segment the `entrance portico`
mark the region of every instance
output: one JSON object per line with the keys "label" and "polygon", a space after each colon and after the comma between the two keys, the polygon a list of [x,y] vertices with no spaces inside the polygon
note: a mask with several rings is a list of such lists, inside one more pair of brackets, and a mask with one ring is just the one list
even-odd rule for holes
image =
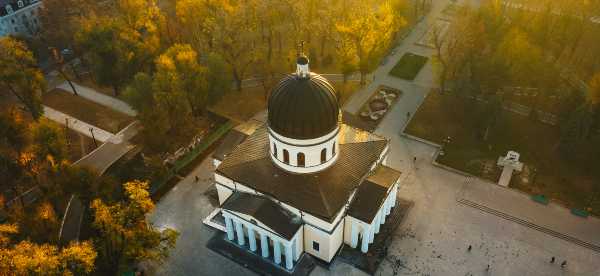
{"label": "entrance portico", "polygon": [[298,260],[300,254],[294,253],[295,244],[297,244],[297,237],[295,237],[291,240],[287,240],[254,224],[248,222],[234,215],[227,212],[223,212],[223,216],[225,217],[227,237],[230,241],[235,242],[239,245],[242,246],[246,245],[246,240],[248,240],[248,249],[253,252],[258,252],[257,241],[256,239],[257,235],[260,240],[260,253],[262,257],[266,259],[270,257],[270,246],[271,244],[273,249],[272,260],[277,264],[282,264],[282,254],[285,260],[285,268],[290,270],[294,267],[294,262]]}
{"label": "entrance portico", "polygon": [[228,240],[267,260],[284,267],[288,270],[292,270],[300,257],[302,250],[300,246],[302,243],[302,226],[297,218],[267,198],[261,196],[245,193],[238,192],[231,196],[223,205],[222,214],[225,220],[226,231]]}

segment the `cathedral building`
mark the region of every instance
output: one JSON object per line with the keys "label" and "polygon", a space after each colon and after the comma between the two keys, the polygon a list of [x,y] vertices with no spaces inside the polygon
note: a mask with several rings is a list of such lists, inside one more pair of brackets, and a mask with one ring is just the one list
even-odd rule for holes
{"label": "cathedral building", "polygon": [[344,124],[341,119],[340,105],[334,88],[324,77],[309,71],[309,59],[301,55],[297,61],[297,71],[286,76],[273,89],[269,99],[267,113],[263,119],[257,118],[239,126],[230,132],[214,155],[216,168],[215,175],[221,214],[224,218],[227,239],[248,251],[291,271],[303,253],[329,263],[344,244],[366,253],[396,202],[400,172],[386,166],[386,157],[389,151],[389,141],[372,133]]}

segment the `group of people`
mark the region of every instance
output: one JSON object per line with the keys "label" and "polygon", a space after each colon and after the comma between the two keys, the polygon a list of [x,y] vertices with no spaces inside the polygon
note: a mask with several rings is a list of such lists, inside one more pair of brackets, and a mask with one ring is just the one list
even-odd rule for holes
{"label": "group of people", "polygon": [[[567,261],[565,259],[561,264],[561,268],[563,268],[567,265]],[[554,256],[553,256],[550,261],[550,263],[555,263],[556,260]]]}
{"label": "group of people", "polygon": [[[565,259],[561,264],[561,268],[565,268],[567,264],[567,262]],[[557,259],[553,256],[550,261],[550,263],[555,263],[556,260]],[[469,253],[472,249],[472,245],[469,245],[467,249],[467,250]],[[489,271],[490,269],[490,264],[488,264],[486,268],[486,271]]]}

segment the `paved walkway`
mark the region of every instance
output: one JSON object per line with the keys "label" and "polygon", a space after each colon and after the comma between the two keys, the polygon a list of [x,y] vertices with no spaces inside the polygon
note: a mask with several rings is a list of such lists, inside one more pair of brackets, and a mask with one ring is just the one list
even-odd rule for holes
{"label": "paved walkway", "polygon": [[97,148],[93,151],[73,164],[91,168],[98,172],[101,175],[115,162],[136,146],[128,141],[135,136],[141,127],[138,121],[134,121],[129,125],[116,134],[107,139],[104,144]]}
{"label": "paved walkway", "polygon": [[[78,83],[72,82],[77,91],[78,95],[89,100],[123,113],[133,117],[137,114],[128,104],[116,98],[98,92],[91,88],[77,84]],[[72,87],[65,81],[56,87],[72,93]]]}
{"label": "paved walkway", "polygon": [[485,181],[476,181],[472,182],[465,182],[462,193],[459,197],[466,199],[495,210],[499,210],[508,214],[560,233],[566,234],[578,239],[595,245],[600,246],[600,219],[594,217],[590,217],[586,219],[571,214],[570,210],[554,203],[547,205],[540,204],[530,199],[530,195],[525,194],[516,190],[507,188],[491,183],[485,183]]}
{"label": "paved walkway", "polygon": [[76,118],[44,105],[44,117],[45,117],[62,125],[65,125],[67,119],[68,121],[68,127],[80,133],[92,138],[92,135],[89,129],[93,129],[94,136],[96,140],[103,143],[109,140],[114,134],[85,122],[81,121]]}
{"label": "paved walkway", "polygon": [[[192,172],[182,180],[158,202],[154,211],[150,216],[150,221],[159,229],[169,227],[181,232],[175,248],[170,252],[170,256],[165,263],[155,267],[156,271],[151,271],[150,275],[255,275],[251,271],[214,252],[206,247],[207,242],[217,231],[203,224],[202,220],[212,212],[214,208],[206,194],[208,190],[214,188],[214,166],[209,154],[206,159]],[[199,181],[195,183],[195,176],[199,177]]]}

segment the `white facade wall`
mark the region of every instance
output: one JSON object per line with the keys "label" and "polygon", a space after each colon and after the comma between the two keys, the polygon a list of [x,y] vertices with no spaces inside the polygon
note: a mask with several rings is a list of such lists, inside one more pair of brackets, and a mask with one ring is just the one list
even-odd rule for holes
{"label": "white facade wall", "polygon": [[[322,231],[308,224],[305,224],[304,231],[304,250],[308,253],[325,261],[330,262],[339,248],[341,244],[343,233],[343,223],[340,223],[334,232],[331,234]],[[313,247],[313,242],[317,242],[319,245],[319,249],[317,252]],[[339,240],[341,243],[337,244]]]}
{"label": "white facade wall", "polygon": [[19,34],[22,35],[31,36],[40,29],[40,23],[38,17],[41,6],[41,2],[37,0],[32,0],[30,4],[25,6],[25,4],[23,1],[23,7],[8,13],[8,14],[0,18],[0,36],[15,35]]}
{"label": "white facade wall", "polygon": [[[296,173],[310,173],[323,170],[334,164],[338,156],[339,150],[338,139],[339,127],[320,138],[301,140],[284,137],[269,129],[270,153],[271,158],[276,165],[288,171]],[[298,153],[304,154],[305,163],[302,167],[298,163]],[[321,154],[324,149],[326,158],[325,162],[321,162]],[[284,150],[288,152],[289,159],[286,163]]]}
{"label": "white facade wall", "polygon": [[344,229],[345,221],[342,221],[335,229],[331,236],[330,242],[331,246],[329,248],[329,254],[328,258],[329,258],[328,262],[330,262],[333,257],[335,256],[343,242],[344,234]]}

